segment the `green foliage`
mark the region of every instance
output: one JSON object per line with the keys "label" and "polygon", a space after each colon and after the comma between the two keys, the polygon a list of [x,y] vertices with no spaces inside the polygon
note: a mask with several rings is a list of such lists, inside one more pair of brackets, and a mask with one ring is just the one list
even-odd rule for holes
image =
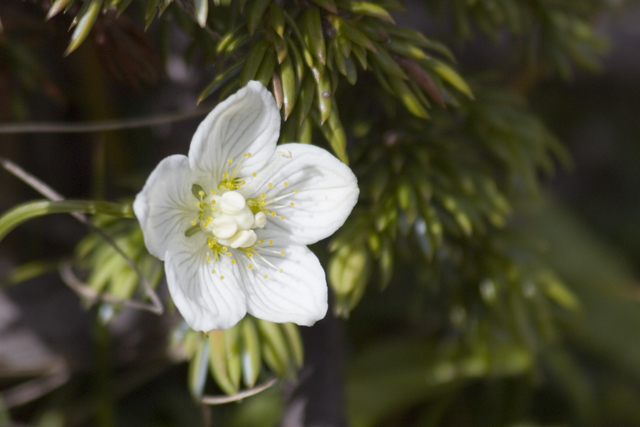
{"label": "green foliage", "polygon": [[278,324],[247,316],[231,329],[211,331],[205,334],[191,330],[184,324],[180,324],[173,332],[173,345],[185,358],[190,360],[189,373],[189,389],[194,398],[199,400],[204,397],[207,381],[210,374],[218,388],[228,395],[236,395],[243,388],[252,389],[259,380],[264,382],[273,377],[294,379],[303,362],[303,349],[297,326],[290,323]]}
{"label": "green foliage", "polygon": [[612,4],[604,0],[562,0],[558,1],[538,0],[529,1],[524,3],[519,0],[476,0],[472,1],[460,0],[447,1],[437,0],[424,0],[428,7],[435,12],[447,12],[453,20],[458,36],[465,38],[473,37],[475,27],[497,41],[504,37],[505,29],[516,39],[519,59],[530,65],[544,68],[557,73],[564,78],[569,78],[572,74],[572,61],[591,71],[600,69],[598,56],[608,47],[607,41],[595,30],[592,23],[601,12]]}

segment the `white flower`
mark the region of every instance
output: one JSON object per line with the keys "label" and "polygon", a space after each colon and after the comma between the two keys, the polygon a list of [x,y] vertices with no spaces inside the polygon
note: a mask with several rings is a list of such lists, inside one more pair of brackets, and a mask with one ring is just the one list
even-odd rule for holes
{"label": "white flower", "polygon": [[326,151],[314,146],[294,143],[276,146],[280,128],[280,114],[270,93],[258,82],[252,81],[244,88],[217,106],[199,126],[192,140],[188,156],[172,155],[162,160],[151,174],[142,190],[136,197],[133,207],[142,229],[146,246],[150,253],[164,261],[167,281],[173,301],[191,328],[202,331],[230,328],[249,313],[256,317],[275,322],[294,322],[301,325],[310,325],[325,316],[327,309],[327,286],[324,272],[317,258],[306,246],[329,236],[343,224],[358,199],[357,180],[350,169]]}

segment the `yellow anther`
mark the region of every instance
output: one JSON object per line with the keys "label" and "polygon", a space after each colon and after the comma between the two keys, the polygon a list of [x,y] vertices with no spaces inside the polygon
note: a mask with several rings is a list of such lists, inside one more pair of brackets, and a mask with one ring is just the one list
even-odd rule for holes
{"label": "yellow anther", "polygon": [[[216,193],[215,190],[211,190],[210,193],[213,195]],[[212,202],[215,203],[215,201]]]}
{"label": "yellow anther", "polygon": [[223,174],[223,179],[226,179],[224,180],[228,179],[228,174],[226,173]]}
{"label": "yellow anther", "polygon": [[272,217],[275,217],[276,215],[276,213],[275,212],[271,212]]}
{"label": "yellow anther", "polygon": [[206,260],[207,263],[211,262],[211,258],[209,257],[207,257]]}
{"label": "yellow anther", "polygon": [[283,251],[280,252],[281,255],[284,255],[285,253],[284,249]]}
{"label": "yellow anther", "polygon": [[268,244],[271,245],[273,244],[273,240],[269,240]]}
{"label": "yellow anther", "polygon": [[268,275],[264,275],[264,279],[267,279],[268,277]]}
{"label": "yellow anther", "polygon": [[214,269],[210,271],[214,274],[216,273],[216,270]]}
{"label": "yellow anther", "polygon": [[227,256],[231,257],[232,255],[232,253],[231,252],[227,252]]}
{"label": "yellow anther", "polygon": [[293,191],[295,192],[293,193],[296,193],[297,195],[298,191],[297,189]]}
{"label": "yellow anther", "polygon": [[[215,204],[216,202],[216,200],[212,200],[211,204]],[[213,190],[212,189],[212,191],[213,191]]]}
{"label": "yellow anther", "polygon": [[246,181],[244,180],[242,180],[241,183],[242,185],[246,185]]}
{"label": "yellow anther", "polygon": [[235,258],[234,260],[233,258],[231,261],[232,264],[235,264],[236,262]]}
{"label": "yellow anther", "polygon": [[233,159],[229,158],[228,157],[227,161],[230,165],[233,161]]}
{"label": "yellow anther", "polygon": [[255,177],[257,176],[257,173],[253,173],[252,176]]}
{"label": "yellow anther", "polygon": [[228,250],[227,246],[223,246],[222,250],[225,252]]}
{"label": "yellow anther", "polygon": [[247,157],[251,157],[253,155],[251,153],[247,153]]}
{"label": "yellow anther", "polygon": [[280,269],[279,272],[282,273],[283,273],[283,269]]}
{"label": "yellow anther", "polygon": [[273,188],[273,184],[271,183],[268,184],[269,188]]}
{"label": "yellow anther", "polygon": [[280,218],[282,220],[284,220],[284,215],[281,215]]}
{"label": "yellow anther", "polygon": [[203,197],[205,194],[203,190],[201,190],[198,192],[199,196]]}
{"label": "yellow anther", "polygon": [[290,204],[291,207],[294,207],[294,203],[292,201]]}
{"label": "yellow anther", "polygon": [[266,194],[264,193],[263,193],[261,194],[261,198],[264,198],[262,199],[266,198]]}
{"label": "yellow anther", "polygon": [[193,220],[190,222],[192,226],[195,226],[197,224],[196,220]]}
{"label": "yellow anther", "polygon": [[253,256],[253,253],[249,253],[248,256],[250,258],[254,257]]}
{"label": "yellow anther", "polygon": [[249,269],[252,269],[253,267],[252,263],[251,265],[250,263],[248,266]]}
{"label": "yellow anther", "polygon": [[221,279],[224,279],[224,276],[220,276]]}
{"label": "yellow anther", "polygon": [[284,186],[287,187],[289,186],[288,182],[284,182]]}
{"label": "yellow anther", "polygon": [[264,239],[260,239],[259,242],[260,243],[264,243]]}
{"label": "yellow anther", "polygon": [[195,202],[195,206],[199,208],[200,208],[201,204],[200,202]]}

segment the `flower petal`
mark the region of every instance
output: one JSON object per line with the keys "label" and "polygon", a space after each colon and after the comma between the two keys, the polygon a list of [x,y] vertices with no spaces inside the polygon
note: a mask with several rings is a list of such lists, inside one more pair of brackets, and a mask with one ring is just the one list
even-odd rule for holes
{"label": "flower petal", "polygon": [[206,237],[200,233],[189,238],[185,237],[174,242],[166,253],[165,270],[168,285],[173,301],[189,326],[193,329],[199,331],[208,331],[214,329],[229,329],[245,316],[246,312],[245,296],[236,265],[231,263],[230,258],[222,256],[216,261],[206,262],[207,254]]}
{"label": "flower petal", "polygon": [[[356,178],[351,169],[325,150],[314,146],[296,143],[280,145],[278,149],[289,150],[292,155],[292,159],[280,159],[280,166],[267,182],[273,183],[273,189],[267,189],[267,200],[272,200],[290,194],[266,209],[277,212],[276,216],[267,215],[271,227],[275,226],[305,245],[311,244],[329,236],[342,226],[357,202],[359,191]],[[284,215],[284,220],[279,218]]]}
{"label": "flower petal", "polygon": [[[238,259],[247,297],[247,311],[255,317],[278,323],[291,322],[301,325],[310,326],[325,316],[327,311],[327,287],[325,274],[316,256],[307,248],[276,231],[258,230],[259,237],[264,240],[263,249],[257,252],[276,268],[270,267],[256,255],[251,259],[244,257]],[[252,269],[247,268],[249,263],[253,265]],[[271,239],[272,245],[267,244]],[[284,255],[279,254],[284,250]]]}
{"label": "flower petal", "polygon": [[133,207],[136,216],[142,228],[145,244],[150,253],[160,259],[164,261],[166,249],[177,236],[183,236],[190,225],[190,221],[196,218],[198,211],[191,189],[193,184],[191,171],[187,157],[183,155],[172,155],[162,160],[150,175],[141,191],[134,200]]}
{"label": "flower petal", "polygon": [[192,169],[201,176],[210,176],[219,181],[226,168],[232,172],[235,165],[226,163],[231,158],[237,166],[245,153],[250,153],[252,157],[246,158],[240,169],[238,176],[247,176],[262,169],[273,155],[280,130],[280,115],[273,97],[262,84],[256,81],[250,81],[247,86],[214,108],[199,126],[192,140],[189,152],[189,159]]}

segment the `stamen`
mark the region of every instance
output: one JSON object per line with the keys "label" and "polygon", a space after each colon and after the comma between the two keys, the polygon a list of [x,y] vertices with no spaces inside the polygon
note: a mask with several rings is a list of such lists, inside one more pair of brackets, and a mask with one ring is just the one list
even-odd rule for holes
{"label": "stamen", "polygon": [[209,257],[207,257],[206,260],[207,263],[211,262],[211,258]]}
{"label": "stamen", "polygon": [[273,240],[269,240],[268,244],[271,245],[273,244]]}
{"label": "stamen", "polygon": [[267,279],[268,277],[269,276],[265,274],[263,277],[265,278],[263,279]]}
{"label": "stamen", "polygon": [[269,183],[268,186],[269,188],[273,188],[273,184],[271,183]]}
{"label": "stamen", "polygon": [[285,253],[285,252],[283,249],[280,253],[280,255],[284,255]]}
{"label": "stamen", "polygon": [[249,269],[252,269],[253,267],[252,263],[251,265],[250,263],[248,266]]}
{"label": "stamen", "polygon": [[214,269],[213,269],[210,271],[214,274],[216,274],[216,270]]}
{"label": "stamen", "polygon": [[284,182],[284,186],[287,187],[289,186],[288,182]]}
{"label": "stamen", "polygon": [[254,172],[252,175],[254,177],[258,176],[256,175],[258,174]]}
{"label": "stamen", "polygon": [[291,207],[294,207],[294,203],[292,201],[290,204]]}
{"label": "stamen", "polygon": [[229,158],[228,157],[227,161],[230,165],[233,161],[233,159]]}
{"label": "stamen", "polygon": [[224,277],[224,276],[220,276],[220,277],[223,281]]}
{"label": "stamen", "polygon": [[281,215],[280,218],[282,220],[284,220],[284,215]]}

